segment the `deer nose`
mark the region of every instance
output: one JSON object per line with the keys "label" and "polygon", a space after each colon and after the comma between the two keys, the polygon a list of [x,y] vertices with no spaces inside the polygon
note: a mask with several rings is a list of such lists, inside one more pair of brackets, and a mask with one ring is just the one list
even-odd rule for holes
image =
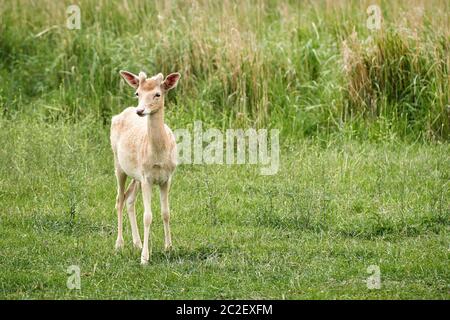
{"label": "deer nose", "polygon": [[137,115],[142,117],[143,115],[144,117],[144,109],[137,109],[136,112]]}

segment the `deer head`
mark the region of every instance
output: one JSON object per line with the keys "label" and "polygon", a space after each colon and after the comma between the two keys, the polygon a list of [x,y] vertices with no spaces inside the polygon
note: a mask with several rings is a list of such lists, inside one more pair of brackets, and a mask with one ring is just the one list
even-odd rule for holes
{"label": "deer head", "polygon": [[144,72],[140,72],[139,76],[127,71],[120,71],[121,76],[124,78],[129,85],[136,89],[135,94],[138,99],[138,106],[136,110],[137,115],[142,117],[144,116],[153,114],[164,108],[164,96],[168,91],[176,86],[181,76],[180,73],[171,73],[164,79],[162,72],[149,78],[147,76]]}

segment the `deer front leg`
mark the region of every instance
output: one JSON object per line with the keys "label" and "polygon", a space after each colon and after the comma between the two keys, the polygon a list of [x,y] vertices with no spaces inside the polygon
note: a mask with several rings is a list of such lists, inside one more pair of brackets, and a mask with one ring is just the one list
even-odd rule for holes
{"label": "deer front leg", "polygon": [[135,210],[135,203],[140,186],[140,184],[137,180],[133,180],[129,186],[125,196],[127,207],[128,214],[132,233],[133,243],[136,248],[142,249],[142,244],[137,225]]}
{"label": "deer front leg", "polygon": [[151,191],[152,185],[145,177],[141,183],[143,197],[144,209],[144,239],[143,248],[141,256],[141,264],[146,265],[148,262],[151,251],[151,234],[150,236],[152,219],[151,204],[151,197],[152,189]]}
{"label": "deer front leg", "polygon": [[170,226],[170,215],[169,202],[168,198],[170,189],[170,180],[160,186],[160,195],[161,209],[162,217],[164,225],[165,245],[165,250],[169,250],[172,248],[172,244]]}

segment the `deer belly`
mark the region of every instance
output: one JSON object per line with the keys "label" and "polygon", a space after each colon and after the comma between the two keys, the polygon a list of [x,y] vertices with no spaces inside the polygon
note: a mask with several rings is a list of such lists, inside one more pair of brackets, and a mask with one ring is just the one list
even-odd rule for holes
{"label": "deer belly", "polygon": [[142,179],[141,170],[139,170],[138,164],[136,159],[129,154],[124,153],[120,154],[119,152],[119,156],[118,158],[121,169],[126,173],[126,175],[132,178],[140,181]]}

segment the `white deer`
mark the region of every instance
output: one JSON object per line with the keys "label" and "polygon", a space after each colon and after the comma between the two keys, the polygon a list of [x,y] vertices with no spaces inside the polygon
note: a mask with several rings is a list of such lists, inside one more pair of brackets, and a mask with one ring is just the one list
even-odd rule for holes
{"label": "white deer", "polygon": [[[176,145],[175,138],[171,130],[164,122],[164,98],[166,93],[176,86],[180,77],[180,73],[172,73],[164,79],[161,73],[148,79],[144,72],[140,72],[138,76],[126,71],[119,72],[129,85],[136,89],[135,95],[138,99],[138,106],[125,109],[122,113],[113,117],[111,127],[111,143],[114,154],[115,173],[118,186],[116,205],[118,217],[118,234],[115,247],[121,249],[124,243],[122,234],[123,228],[122,222],[124,201],[126,202],[132,233],[133,242],[136,247],[142,249],[141,264],[147,264],[151,253],[151,241],[150,231],[152,220],[151,203],[152,185],[157,184],[160,188],[161,211],[164,224],[165,249],[169,250],[172,245],[170,228],[169,192],[171,181],[176,165]],[[135,201],[140,186],[142,190],[144,209],[144,242],[142,246],[136,221]],[[125,185],[127,176],[133,179],[125,192]]]}

